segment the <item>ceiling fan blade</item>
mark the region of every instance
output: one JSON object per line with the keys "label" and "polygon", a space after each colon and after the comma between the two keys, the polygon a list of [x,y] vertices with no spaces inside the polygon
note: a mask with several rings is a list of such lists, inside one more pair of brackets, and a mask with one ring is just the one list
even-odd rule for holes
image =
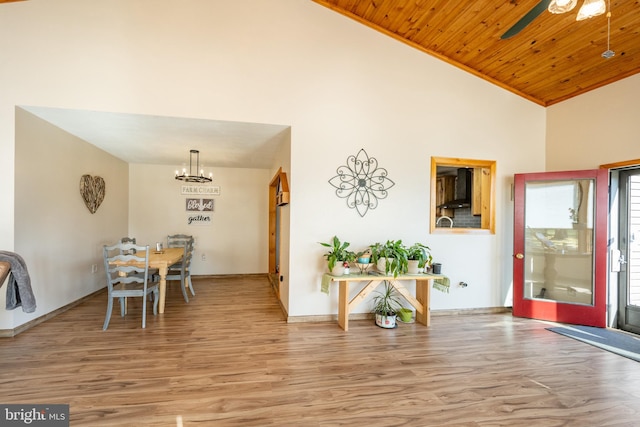
{"label": "ceiling fan blade", "polygon": [[533,8],[500,37],[503,39],[507,39],[517,34],[521,31],[547,9],[549,4],[552,0],[542,0]]}

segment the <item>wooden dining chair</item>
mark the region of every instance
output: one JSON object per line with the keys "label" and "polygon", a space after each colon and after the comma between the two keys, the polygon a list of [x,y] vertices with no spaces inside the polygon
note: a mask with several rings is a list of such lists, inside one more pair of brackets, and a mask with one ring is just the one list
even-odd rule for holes
{"label": "wooden dining chair", "polygon": [[[103,250],[104,264],[107,277],[108,295],[108,305],[103,330],[108,328],[113,308],[113,299],[119,298],[122,317],[126,312],[126,304],[125,299],[129,297],[142,297],[142,328],[146,328],[146,315],[147,297],[153,294],[153,314],[157,315],[159,296],[158,283],[152,283],[149,268],[149,246],[140,246],[130,243],[120,243],[110,246],[104,245]],[[135,253],[130,252],[135,249]]]}
{"label": "wooden dining chair", "polygon": [[[173,235],[167,235],[167,243],[168,247],[183,247],[189,244],[192,246],[189,252],[188,250],[189,258],[189,263],[191,262],[191,258],[194,250],[195,240],[192,235],[182,234],[177,234]],[[182,261],[181,261],[171,266],[170,265],[170,269],[176,270],[180,270],[182,267]],[[195,296],[195,292],[191,283],[190,272],[188,278],[189,286],[188,286],[192,295]],[[187,258],[186,253],[183,259]],[[188,301],[187,297],[184,299]]]}
{"label": "wooden dining chair", "polygon": [[181,247],[185,246],[188,241],[194,239],[193,236],[185,234],[177,234],[173,235],[168,235],[167,238],[167,247]]}
{"label": "wooden dining chair", "polygon": [[[188,294],[186,288],[190,289],[191,293],[195,296],[195,292],[192,285],[190,267],[194,248],[193,239],[189,239],[183,247],[184,251],[182,261],[169,266],[166,278],[167,281],[180,281],[182,293],[185,302],[189,302]],[[154,281],[159,281],[159,276],[154,276]]]}
{"label": "wooden dining chair", "polygon": [[[128,243],[137,244],[136,242],[136,238],[134,237],[125,237],[127,236],[120,238],[120,243]],[[135,249],[132,249],[132,253],[136,254],[135,253]]]}
{"label": "wooden dining chair", "polygon": [[2,287],[6,278],[7,278],[10,273],[11,268],[11,264],[7,261],[0,261],[0,287]]}

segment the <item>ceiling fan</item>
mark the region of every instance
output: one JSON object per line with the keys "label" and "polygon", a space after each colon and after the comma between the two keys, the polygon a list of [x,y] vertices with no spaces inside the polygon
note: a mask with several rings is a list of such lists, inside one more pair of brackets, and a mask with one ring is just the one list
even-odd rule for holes
{"label": "ceiling fan", "polygon": [[[501,39],[507,39],[514,36],[520,32],[546,10],[555,14],[565,13],[574,9],[577,4],[578,0],[542,0],[501,36]],[[590,18],[602,14],[606,12],[606,7],[605,0],[584,0],[576,18],[578,21]]]}

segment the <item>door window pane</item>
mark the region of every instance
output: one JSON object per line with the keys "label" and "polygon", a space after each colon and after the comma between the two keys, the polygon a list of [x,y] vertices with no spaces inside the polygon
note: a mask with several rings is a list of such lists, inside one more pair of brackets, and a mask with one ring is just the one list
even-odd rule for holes
{"label": "door window pane", "polygon": [[640,307],[640,175],[630,175],[628,185],[629,202],[628,203],[628,221],[629,237],[628,235],[629,248],[628,265],[627,269],[628,273],[628,305],[632,305]]}
{"label": "door window pane", "polygon": [[594,214],[594,181],[590,179],[547,181],[527,182],[525,188],[525,227],[524,299],[541,299],[578,304],[593,305],[593,281],[594,265],[593,246],[594,232],[593,228]]}

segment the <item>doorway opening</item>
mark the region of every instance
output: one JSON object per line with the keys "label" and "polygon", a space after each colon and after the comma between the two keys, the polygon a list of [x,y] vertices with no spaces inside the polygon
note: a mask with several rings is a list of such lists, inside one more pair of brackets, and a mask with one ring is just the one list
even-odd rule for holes
{"label": "doorway opening", "polygon": [[609,253],[610,275],[610,300],[613,307],[612,311],[615,315],[610,325],[629,332],[640,334],[640,160],[618,165],[606,165],[602,167],[612,167],[611,172],[611,245]]}
{"label": "doorway opening", "polygon": [[281,282],[280,275],[280,240],[281,230],[280,211],[281,207],[289,203],[289,187],[286,173],[280,168],[272,179],[269,186],[269,279],[278,299],[280,299],[280,286]]}

